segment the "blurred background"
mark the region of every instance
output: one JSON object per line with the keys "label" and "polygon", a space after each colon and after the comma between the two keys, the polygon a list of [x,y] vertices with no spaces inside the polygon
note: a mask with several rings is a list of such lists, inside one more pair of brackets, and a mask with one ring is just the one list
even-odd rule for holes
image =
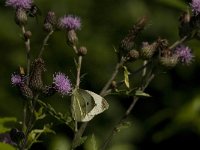
{"label": "blurred background", "polygon": [[[49,10],[55,11],[58,17],[68,14],[74,14],[81,17],[82,23],[82,28],[78,33],[80,44],[87,47],[88,53],[84,58],[83,63],[82,74],[86,73],[81,82],[81,88],[90,90],[99,93],[111,74],[117,61],[114,48],[118,46],[121,40],[136,21],[143,16],[147,16],[149,19],[148,25],[143,32],[138,38],[138,46],[144,41],[152,42],[159,37],[167,38],[171,44],[179,39],[178,32],[178,19],[182,11],[187,9],[187,2],[182,0],[97,0],[61,0],[57,1],[51,0],[34,0],[41,10],[42,14],[38,19],[29,19],[29,23],[27,27],[32,33],[31,44],[31,57],[34,58],[38,53],[41,47],[42,41],[46,34],[42,29],[43,21],[44,17]],[[187,43],[192,50],[195,56],[193,63],[189,66],[185,66],[179,65],[175,67],[157,75],[150,85],[146,90],[152,97],[140,99],[136,105],[128,119],[132,125],[127,128],[122,130],[115,135],[107,150],[127,150],[164,149],[199,149],[200,137],[200,74],[199,70],[200,66],[200,43],[196,39]],[[0,0],[0,48],[1,52],[0,59],[0,117],[16,117],[18,121],[22,120],[23,101],[19,96],[17,89],[11,85],[10,78],[12,73],[17,71],[18,67],[26,65],[25,52],[23,40],[20,37],[21,31],[14,21],[14,13],[13,9],[4,6],[5,0]],[[44,54],[47,70],[44,77],[46,84],[51,84],[54,72],[62,71],[68,74],[74,84],[76,72],[74,62],[74,51],[67,45],[64,32],[55,32],[49,41],[48,46]],[[95,117],[88,126],[85,134],[90,137],[93,133],[99,146],[109,134],[112,128],[124,113],[131,102],[131,98],[114,96],[105,97],[110,105],[110,108],[102,114]],[[33,145],[32,149],[53,150],[67,150],[73,135],[68,127],[52,118],[48,118],[45,122],[55,122],[53,129],[58,133],[54,135],[49,134],[40,136],[43,143]],[[45,101],[49,103],[57,110],[64,113],[68,111],[69,107],[70,97],[62,97],[56,95]],[[80,149],[90,149],[90,145],[87,141]],[[40,122],[35,126],[40,127]],[[131,64],[129,68],[131,71]]]}

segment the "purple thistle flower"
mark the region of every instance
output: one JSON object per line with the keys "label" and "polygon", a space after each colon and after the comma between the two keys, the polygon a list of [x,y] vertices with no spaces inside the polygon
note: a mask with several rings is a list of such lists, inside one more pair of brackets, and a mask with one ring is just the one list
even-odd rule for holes
{"label": "purple thistle flower", "polygon": [[200,12],[200,0],[192,0],[192,3],[189,5],[191,5],[192,11],[194,14],[194,15],[198,15]]}
{"label": "purple thistle flower", "polygon": [[12,74],[11,77],[11,84],[14,85],[20,85],[24,83],[24,82],[21,76],[17,74]]}
{"label": "purple thistle flower", "polygon": [[71,30],[76,30],[81,28],[81,23],[80,18],[75,16],[70,15],[66,15],[68,16],[65,16],[59,19],[59,26],[64,29]]}
{"label": "purple thistle flower", "polygon": [[16,9],[18,8],[29,9],[30,9],[33,2],[33,0],[6,0],[5,4],[6,6],[10,6]]}
{"label": "purple thistle flower", "polygon": [[53,83],[55,86],[55,90],[56,88],[57,92],[62,93],[60,94],[65,95],[69,94],[72,89],[70,80],[68,79],[68,75],[67,77],[64,73],[58,72],[59,73],[55,73],[53,76]]}
{"label": "purple thistle flower", "polygon": [[191,52],[191,49],[189,47],[182,45],[178,46],[175,50],[175,53],[178,57],[181,62],[188,65],[189,64],[190,64],[194,56]]}

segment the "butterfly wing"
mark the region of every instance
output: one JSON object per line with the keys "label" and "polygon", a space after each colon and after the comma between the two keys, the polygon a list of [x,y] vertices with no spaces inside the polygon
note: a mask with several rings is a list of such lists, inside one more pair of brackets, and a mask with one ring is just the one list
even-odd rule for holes
{"label": "butterfly wing", "polygon": [[72,116],[74,119],[74,120],[78,121],[82,121],[89,112],[94,108],[95,104],[95,102],[93,98],[89,93],[84,90],[80,89],[75,89],[72,95],[71,102]]}
{"label": "butterfly wing", "polygon": [[108,109],[109,105],[105,99],[99,95],[91,91],[86,90],[86,93],[87,91],[89,95],[92,96],[93,100],[94,98],[95,105],[91,111],[85,115],[85,116],[82,120],[82,122],[90,121],[94,116],[99,114],[103,112],[107,109]]}

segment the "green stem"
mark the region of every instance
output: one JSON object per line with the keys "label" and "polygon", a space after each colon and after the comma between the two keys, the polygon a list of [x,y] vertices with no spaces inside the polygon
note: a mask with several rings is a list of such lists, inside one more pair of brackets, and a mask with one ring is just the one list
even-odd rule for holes
{"label": "green stem", "polygon": [[44,39],[43,42],[40,52],[38,56],[38,58],[42,57],[42,55],[45,49],[45,46],[49,45],[47,43],[50,37],[53,33],[55,31],[51,30]]}
{"label": "green stem", "polygon": [[47,104],[42,101],[39,99],[37,99],[37,103],[41,106],[52,116],[60,121],[61,121],[67,124],[71,121],[65,118],[60,114],[56,112],[50,104]]}
{"label": "green stem", "polygon": [[100,95],[104,97],[107,92],[106,92],[109,88],[113,80],[114,80],[118,73],[120,68],[122,67],[126,60],[124,60],[126,59],[122,57],[120,61],[120,63],[119,61],[115,67],[114,71],[111,76],[110,78],[103,88],[100,93]]}
{"label": "green stem", "polygon": [[189,37],[185,36],[183,38],[177,41],[168,48],[171,49],[172,49],[183,43],[187,40],[187,38]]}

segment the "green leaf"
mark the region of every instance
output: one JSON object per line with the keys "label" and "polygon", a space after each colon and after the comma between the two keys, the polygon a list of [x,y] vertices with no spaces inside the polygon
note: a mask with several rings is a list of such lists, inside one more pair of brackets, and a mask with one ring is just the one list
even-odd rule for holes
{"label": "green leaf", "polygon": [[0,143],[0,150],[16,150],[14,147],[9,144],[4,143]]}
{"label": "green leaf", "polygon": [[140,90],[137,90],[135,94],[135,96],[142,97],[152,97],[147,93],[146,93]]}
{"label": "green leaf", "polygon": [[47,104],[42,101],[38,99],[37,101],[39,105],[41,105],[46,111],[46,112],[60,121],[61,121],[68,125],[72,128],[69,123],[72,122],[72,119],[68,114],[64,115],[61,113],[56,112],[56,110],[49,104]]}
{"label": "green leaf", "polygon": [[43,112],[44,108],[45,107],[40,107],[40,109],[36,112],[35,113],[36,120],[44,119],[46,116],[47,115]]}
{"label": "green leaf", "polygon": [[4,133],[5,132],[10,131],[10,129],[13,128],[8,126],[14,123],[16,123],[17,119],[14,117],[6,117],[4,118],[0,118],[0,133]]}
{"label": "green leaf", "polygon": [[41,142],[37,140],[42,133],[51,133],[55,134],[55,132],[54,131],[50,129],[52,125],[48,124],[47,124],[45,125],[44,125],[43,129],[35,129],[30,132],[28,136],[28,145],[27,143],[28,147],[32,147],[30,146],[34,143],[36,143]]}
{"label": "green leaf", "polygon": [[85,149],[86,150],[97,150],[98,148],[95,136],[93,133],[87,140],[84,145]]}
{"label": "green leaf", "polygon": [[127,88],[130,88],[129,79],[130,72],[128,70],[126,66],[123,66],[124,70],[124,81]]}

